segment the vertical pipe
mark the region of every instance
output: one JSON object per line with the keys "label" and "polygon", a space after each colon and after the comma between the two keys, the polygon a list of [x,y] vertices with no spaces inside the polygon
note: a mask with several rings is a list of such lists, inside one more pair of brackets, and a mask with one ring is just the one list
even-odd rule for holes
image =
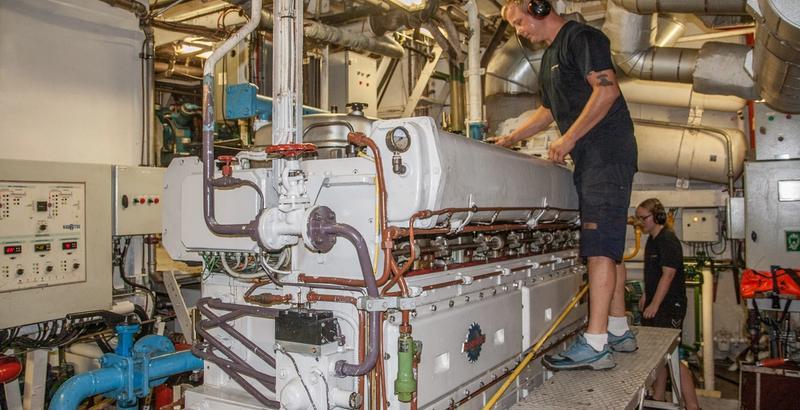
{"label": "vertical pipe", "polygon": [[481,140],[482,136],[483,121],[482,116],[482,101],[480,40],[481,27],[476,0],[469,0],[465,6],[467,10],[469,26],[471,30],[468,47],[468,70],[469,114],[468,118],[469,128],[469,136],[474,139]]}
{"label": "vertical pipe", "polygon": [[142,57],[144,65],[143,91],[144,111],[144,126],[145,145],[143,148],[146,152],[143,165],[148,166],[155,166],[157,161],[156,158],[156,142],[154,136],[154,125],[153,120],[155,107],[154,84],[154,61],[155,53],[154,30],[152,26],[146,20],[141,29],[145,35],[144,51]]}
{"label": "vertical pipe", "polygon": [[713,391],[715,387],[714,379],[715,375],[714,369],[713,322],[713,274],[711,268],[705,267],[702,270],[703,283],[702,281],[702,304],[703,362],[704,390]]}
{"label": "vertical pipe", "polygon": [[329,97],[329,58],[330,46],[326,44],[322,52],[322,56],[320,78],[320,104],[319,108],[326,111],[330,110]]}
{"label": "vertical pipe", "polygon": [[274,20],[273,45],[274,49],[273,66],[280,69],[273,70],[273,144],[301,143],[302,136],[297,124],[301,124],[302,88],[302,53],[303,47],[302,2],[287,0],[276,0],[274,4]]}
{"label": "vertical pipe", "polygon": [[204,65],[203,86],[203,120],[202,139],[203,145],[201,158],[203,163],[203,198],[204,218],[209,230],[217,234],[245,236],[250,233],[249,224],[218,224],[215,218],[214,203],[214,149],[213,145],[214,133],[214,89],[215,85],[214,76],[215,64],[222,58],[237,44],[258,27],[261,14],[262,0],[251,0],[251,18],[244,26],[227,40],[209,56]]}
{"label": "vertical pipe", "polygon": [[450,62],[450,85],[451,89],[450,98],[450,132],[459,133],[463,132],[465,120],[464,116],[463,73],[462,68],[457,62]]}

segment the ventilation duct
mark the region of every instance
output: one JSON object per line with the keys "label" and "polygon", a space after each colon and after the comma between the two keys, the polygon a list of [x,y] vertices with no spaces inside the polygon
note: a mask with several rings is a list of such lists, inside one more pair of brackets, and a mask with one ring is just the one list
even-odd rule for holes
{"label": "ventilation duct", "polygon": [[[655,14],[638,14],[636,13],[675,12],[704,12],[716,14],[736,14],[744,12],[743,1],[722,1],[718,2],[700,1],[610,0],[607,5],[606,18],[603,28],[610,40],[612,54],[617,65],[627,76],[647,80],[691,83],[697,91],[710,94],[734,95],[749,99],[758,98],[754,82],[744,67],[744,57],[750,48],[742,45],[726,45],[722,46],[717,43],[706,43],[701,50],[656,46],[656,37],[657,18]],[[715,73],[714,77],[722,80],[713,80],[706,74],[711,71]]]}
{"label": "ventilation duct", "polygon": [[777,110],[792,113],[800,113],[800,8],[795,0],[748,0],[748,7],[756,20],[757,24],[755,53],[752,62],[761,96],[765,100],[766,104]]}
{"label": "ventilation duct", "polygon": [[618,3],[627,10],[640,14],[649,14],[661,12],[703,14],[726,15],[746,15],[746,0],[610,0]]}

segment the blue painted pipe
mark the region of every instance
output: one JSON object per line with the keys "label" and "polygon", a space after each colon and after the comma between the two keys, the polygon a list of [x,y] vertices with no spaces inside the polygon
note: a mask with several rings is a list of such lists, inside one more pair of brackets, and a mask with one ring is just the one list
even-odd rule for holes
{"label": "blue painted pipe", "polygon": [[[155,357],[149,360],[147,371],[143,372],[140,366],[136,366],[132,374],[132,378],[126,377],[129,373],[126,365],[104,368],[77,375],[71,378],[60,387],[51,401],[49,410],[76,410],[81,402],[94,395],[115,392],[125,393],[132,384],[139,398],[146,396],[151,388],[161,384],[169,376],[203,368],[203,361],[195,356],[189,351],[182,352],[171,353]],[[142,390],[145,373],[147,378],[146,391]],[[125,399],[127,403],[133,398],[115,396],[119,400]]]}
{"label": "blue painted pipe", "polygon": [[121,388],[125,382],[124,372],[118,368],[103,368],[77,375],[72,377],[60,386],[50,403],[50,410],[54,410],[77,409],[80,404],[87,398]]}

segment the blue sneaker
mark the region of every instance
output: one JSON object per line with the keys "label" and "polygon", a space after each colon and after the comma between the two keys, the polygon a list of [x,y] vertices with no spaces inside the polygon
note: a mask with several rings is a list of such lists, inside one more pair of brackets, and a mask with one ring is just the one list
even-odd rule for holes
{"label": "blue sneaker", "polygon": [[554,355],[547,355],[543,357],[543,364],[552,370],[570,370],[581,369],[602,370],[611,369],[617,366],[607,343],[601,351],[597,351],[589,345],[582,333],[575,342],[564,352]]}
{"label": "blue sneaker", "polygon": [[617,336],[608,331],[608,344],[611,350],[618,352],[628,353],[636,351],[638,348],[636,337],[634,333],[629,329],[624,333],[620,336]]}

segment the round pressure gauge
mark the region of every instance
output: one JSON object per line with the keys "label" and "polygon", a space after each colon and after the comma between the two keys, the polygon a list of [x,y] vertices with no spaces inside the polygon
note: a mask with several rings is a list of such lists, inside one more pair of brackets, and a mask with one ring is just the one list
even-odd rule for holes
{"label": "round pressure gauge", "polygon": [[394,153],[401,153],[405,152],[409,149],[411,144],[410,133],[406,128],[401,126],[391,129],[387,134],[386,139],[386,143],[389,149]]}

